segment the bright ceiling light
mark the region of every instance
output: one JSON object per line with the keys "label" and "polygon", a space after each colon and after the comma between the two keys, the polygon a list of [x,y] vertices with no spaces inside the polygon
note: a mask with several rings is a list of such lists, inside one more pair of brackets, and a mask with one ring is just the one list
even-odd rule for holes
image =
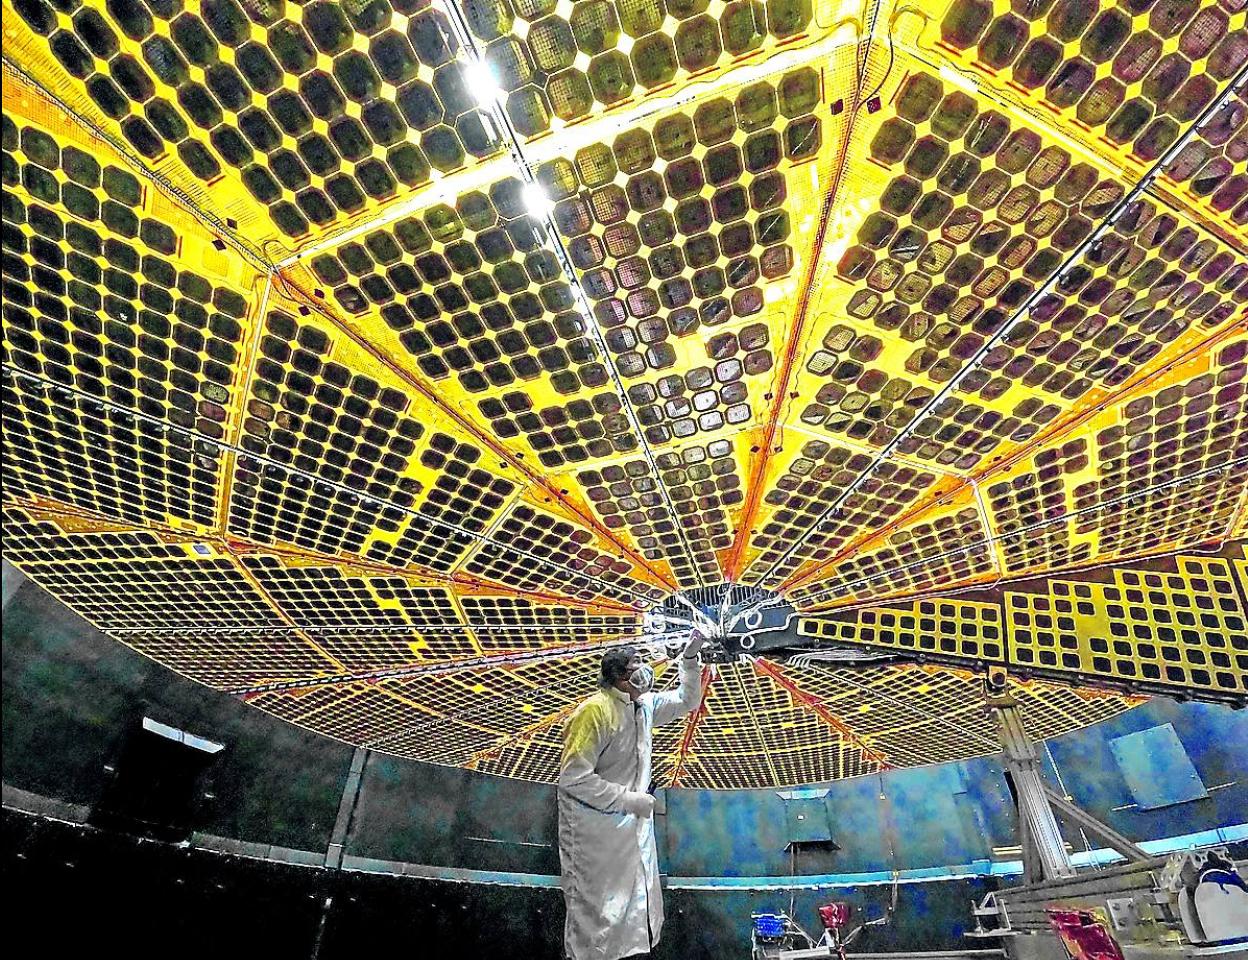
{"label": "bright ceiling light", "polygon": [[468,90],[482,107],[488,108],[503,98],[504,92],[498,82],[493,70],[484,59],[469,61],[465,66],[465,79]]}

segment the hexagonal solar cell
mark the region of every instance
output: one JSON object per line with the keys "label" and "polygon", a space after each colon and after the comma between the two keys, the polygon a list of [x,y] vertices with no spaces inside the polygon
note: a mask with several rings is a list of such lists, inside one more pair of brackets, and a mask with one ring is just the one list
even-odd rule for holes
{"label": "hexagonal solar cell", "polygon": [[497,132],[467,89],[461,45],[445,12],[421,0],[289,3],[266,0],[206,0],[201,4],[131,0],[91,4],[22,0],[13,9],[29,31],[28,44],[74,99],[143,160],[175,169],[178,177],[208,197],[225,183],[239,206],[258,212],[267,222],[257,231],[291,243],[316,234],[500,149]]}
{"label": "hexagonal solar cell", "polygon": [[601,649],[640,640],[665,689],[688,607],[747,626],[710,650],[703,708],[655,736],[655,771],[661,783],[726,789],[810,783],[994,751],[975,671],[1004,667],[1037,735],[1050,736],[1110,717],[1156,692],[1231,702],[1248,696],[1248,517],[1248,102],[1246,9],[1233,0],[940,0],[918,18],[907,4],[798,0],[5,0],[2,231],[5,556],[96,626],[160,662],[294,723],[393,755],[548,782],[557,776],[563,722],[591,688]]}

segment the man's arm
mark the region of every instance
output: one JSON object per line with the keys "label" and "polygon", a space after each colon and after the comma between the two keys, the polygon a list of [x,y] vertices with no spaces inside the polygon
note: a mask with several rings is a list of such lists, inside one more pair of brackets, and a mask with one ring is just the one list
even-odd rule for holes
{"label": "man's arm", "polygon": [[698,707],[702,696],[701,669],[697,654],[704,640],[701,634],[695,631],[679,662],[679,683],[676,690],[653,694],[653,724],[657,726],[676,720],[690,713]]}
{"label": "man's arm", "polygon": [[603,812],[617,813],[630,812],[625,801],[628,787],[604,779],[596,773],[596,765],[611,732],[600,710],[590,706],[576,711],[569,719],[564,732],[564,740],[559,782],[559,789],[575,799]]}

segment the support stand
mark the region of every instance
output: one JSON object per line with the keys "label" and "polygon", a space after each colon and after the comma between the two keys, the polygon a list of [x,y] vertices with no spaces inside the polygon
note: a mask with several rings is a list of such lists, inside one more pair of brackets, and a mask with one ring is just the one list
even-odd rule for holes
{"label": "support stand", "polygon": [[1076,872],[1067,853],[1055,816],[1055,811],[1122,856],[1130,863],[1146,862],[1151,858],[1141,847],[1082,809],[1044,783],[1041,777],[1040,757],[1025,730],[1019,705],[1008,691],[1003,673],[989,677],[986,690],[988,705],[994,716],[1003,751],[1005,770],[1017,805],[1025,878],[1028,884],[1074,876]]}
{"label": "support stand", "polygon": [[988,701],[1002,743],[1004,764],[1017,806],[1025,875],[1028,883],[1075,876],[1075,869],[1070,860],[1050,802],[1049,795],[1041,778],[1039,756],[1026,733],[1017,702],[1005,688],[998,692],[989,687]]}

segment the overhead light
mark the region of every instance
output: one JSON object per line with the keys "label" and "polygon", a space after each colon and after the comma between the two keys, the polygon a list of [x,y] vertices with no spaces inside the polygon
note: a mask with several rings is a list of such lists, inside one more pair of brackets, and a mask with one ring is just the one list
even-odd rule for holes
{"label": "overhead light", "polygon": [[468,61],[464,68],[465,80],[468,90],[482,107],[489,108],[504,97],[505,93],[501,87],[490,65],[483,59]]}
{"label": "overhead light", "polygon": [[552,204],[549,198],[541,186],[534,182],[529,182],[524,185],[522,193],[524,203],[527,210],[532,216],[545,220],[549,215],[552,208]]}

